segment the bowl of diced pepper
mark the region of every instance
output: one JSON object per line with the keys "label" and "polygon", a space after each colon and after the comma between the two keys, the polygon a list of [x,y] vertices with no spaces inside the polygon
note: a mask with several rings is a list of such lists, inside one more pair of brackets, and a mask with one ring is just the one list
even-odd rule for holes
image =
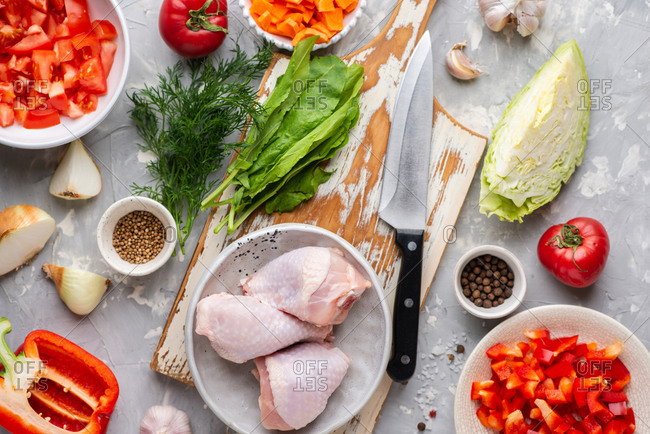
{"label": "bowl of diced pepper", "polygon": [[320,36],[313,49],[321,49],[335,43],[345,36],[356,23],[366,4],[366,0],[240,0],[239,3],[242,8],[244,16],[259,35],[280,48],[292,51],[297,43],[308,37],[315,36]]}
{"label": "bowl of diced pepper", "polygon": [[118,99],[124,86],[129,65],[130,47],[125,19],[115,0],[17,0],[6,5],[0,12],[0,143],[16,147],[36,149],[52,147],[67,143],[86,134],[95,127],[107,116]]}

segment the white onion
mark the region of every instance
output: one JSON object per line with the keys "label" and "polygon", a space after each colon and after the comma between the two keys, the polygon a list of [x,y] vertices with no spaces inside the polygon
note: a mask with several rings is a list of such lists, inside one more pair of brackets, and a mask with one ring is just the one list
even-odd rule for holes
{"label": "white onion", "polygon": [[101,191],[102,185],[101,175],[99,169],[88,153],[80,139],[76,139],[68,145],[68,146],[53,176],[50,184],[49,191],[52,195],[69,200],[80,199],[87,199],[96,196]]}

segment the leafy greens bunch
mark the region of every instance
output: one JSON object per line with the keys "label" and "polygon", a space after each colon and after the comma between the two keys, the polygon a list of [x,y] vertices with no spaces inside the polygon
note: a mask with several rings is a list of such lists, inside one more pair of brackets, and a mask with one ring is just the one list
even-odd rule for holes
{"label": "leafy greens bunch", "polygon": [[170,212],[176,221],[180,249],[184,253],[184,244],[189,235],[203,199],[217,184],[218,180],[209,180],[209,175],[219,168],[223,160],[233,150],[233,145],[226,142],[226,138],[236,132],[241,132],[260,121],[263,113],[262,107],[256,102],[257,92],[252,86],[254,79],[259,78],[266,69],[273,55],[270,45],[264,45],[254,56],[249,57],[237,46],[232,50],[233,58],[214,61],[209,57],[180,61],[173,67],[158,75],[158,83],[133,92],[128,96],[134,106],[130,113],[142,142],[139,146],[155,155],[155,159],[146,165],[154,180],[153,184],[144,186],[132,185],[133,193],[147,196],[162,203]]}
{"label": "leafy greens bunch", "polygon": [[[228,233],[232,233],[260,205],[265,204],[266,212],[287,212],[314,195],[318,186],[329,179],[331,174],[318,167],[319,163],[330,158],[349,141],[349,129],[356,125],[359,117],[359,94],[363,79],[363,67],[356,64],[348,66],[339,58],[335,56],[316,58],[310,62],[310,54],[317,37],[303,39],[296,47],[284,75],[279,78],[275,88],[263,104],[264,113],[261,122],[252,126],[246,139],[246,143],[227,170],[227,176],[223,183],[202,202],[203,209],[213,206],[230,205],[229,214],[215,227],[215,233],[228,225]],[[230,184],[237,187],[233,197],[216,201]]]}

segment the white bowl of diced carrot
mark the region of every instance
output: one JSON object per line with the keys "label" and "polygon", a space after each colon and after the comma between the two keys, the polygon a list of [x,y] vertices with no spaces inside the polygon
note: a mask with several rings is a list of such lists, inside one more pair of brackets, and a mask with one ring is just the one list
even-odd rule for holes
{"label": "white bowl of diced carrot", "polygon": [[340,40],[355,25],[365,6],[367,0],[240,0],[239,3],[243,10],[244,16],[259,35],[283,49],[292,50],[298,42],[307,37],[318,35],[319,37],[314,49],[324,48]]}

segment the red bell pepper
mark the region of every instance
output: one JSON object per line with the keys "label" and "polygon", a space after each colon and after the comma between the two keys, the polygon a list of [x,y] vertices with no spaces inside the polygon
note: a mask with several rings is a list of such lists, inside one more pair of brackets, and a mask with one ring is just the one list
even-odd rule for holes
{"label": "red bell pepper", "polygon": [[23,352],[17,356],[9,349],[4,336],[12,329],[8,319],[0,317],[0,360],[5,370],[0,372],[0,425],[14,434],[38,434],[82,432],[86,434],[100,434],[105,433],[119,393],[118,383],[114,375],[104,363],[68,340],[52,332],[41,330],[34,331],[27,335],[23,345]]}
{"label": "red bell pepper", "polygon": [[518,347],[510,348],[500,343],[498,343],[486,351],[486,355],[491,359],[496,360],[502,360],[508,357],[514,357],[519,358],[523,357],[522,350]]}

